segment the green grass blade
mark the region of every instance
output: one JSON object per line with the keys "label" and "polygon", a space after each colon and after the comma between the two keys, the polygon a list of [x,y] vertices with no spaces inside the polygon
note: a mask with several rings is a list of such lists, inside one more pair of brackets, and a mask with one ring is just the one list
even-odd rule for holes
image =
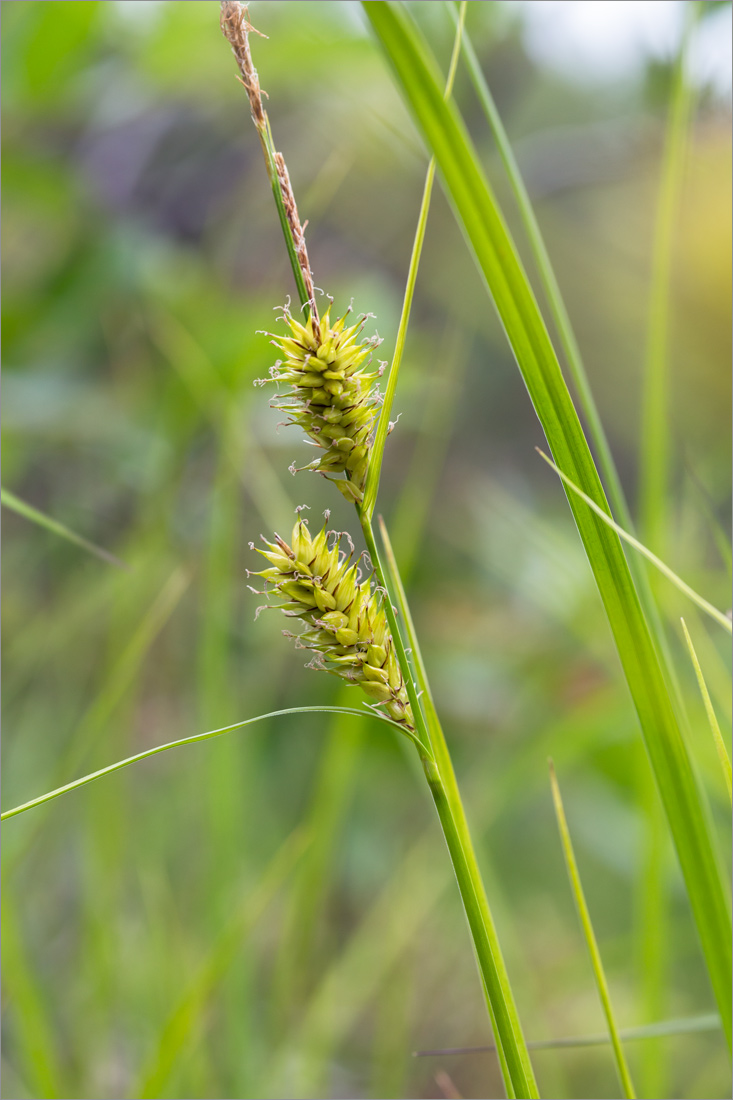
{"label": "green grass blade", "polygon": [[[435,159],[456,216],[483,274],[557,464],[604,510],[608,508],[602,486],[542,317],[519,258],[463,122],[453,103],[443,101],[437,68],[427,48],[400,5],[364,0],[363,8],[393,68],[397,82]],[[729,903],[706,805],[696,780],[653,643],[618,536],[568,490],[568,499],[602,598],[634,702],[676,849],[728,1042],[731,1037],[731,921]]]}
{"label": "green grass blade", "polygon": [[232,724],[219,729],[202,733],[157,746],[123,759],[10,809],[0,814],[0,820],[5,820],[86,785],[100,778],[118,771],[132,764],[171,749],[208,740],[266,719],[283,715],[306,713],[345,713],[365,718],[373,718],[392,726],[404,735],[404,728],[376,711],[366,710],[362,711],[350,708],[325,706],[308,706],[274,711]]}
{"label": "green grass blade", "polygon": [[730,758],[727,751],[697,655],[684,618],[680,618],[686,643],[695,672],[721,766],[729,798],[733,805],[733,778]]}
{"label": "green grass blade", "polygon": [[[368,520],[372,518],[376,501],[386,440],[390,427],[390,418],[405,343],[417,276],[424,240],[435,174],[435,159],[431,158],[427,171],[411,256],[401,315],[384,397],[372,448],[362,504],[362,512]],[[461,4],[456,23],[456,35],[444,94],[447,99],[452,91],[460,50],[465,21],[466,5],[465,0]]]}
{"label": "green grass blade", "polygon": [[553,800],[566,864],[576,906],[590,955],[597,987],[608,1027],[619,1077],[626,1097],[635,1098],[635,1092],[616,1024],[603,965],[583,889],[568,827],[554,766],[550,760],[549,766]]}
{"label": "green grass blade", "polygon": [[3,487],[0,491],[0,503],[22,517],[78,546],[100,559],[120,569],[129,570],[130,566],[123,562],[113,554],[74,532],[70,529],[22,500]]}
{"label": "green grass blade", "polygon": [[684,159],[694,86],[686,77],[685,61],[691,36],[702,5],[688,2],[685,6],[686,26],[675,71],[665,144],[659,198],[656,213],[652,259],[652,272],[642,406],[640,485],[641,528],[646,540],[663,552],[670,459],[668,372],[669,335],[669,306],[672,271],[672,247],[679,214],[679,202],[684,173]]}
{"label": "green grass blade", "polygon": [[619,525],[566,475],[557,466],[550,458],[537,448],[538,452],[543,459],[558,475],[566,486],[583,501],[609,527],[613,530],[626,542],[642,555],[676,587],[706,614],[725,629],[729,634],[733,632],[733,624],[728,616],[707,601],[688,585],[666,564],[643,544]]}
{"label": "green grass blade", "polygon": [[[613,509],[626,530],[633,532],[634,524],[613,457],[592,392],[572,325],[532,204],[499,114],[468,35],[463,35],[463,52],[467,68],[476,93],[489,123],[515,199],[553,319],[589,430]],[[663,626],[645,568],[638,561],[632,560],[629,565],[652,637],[660,655],[663,673],[671,687],[678,716],[684,713],[676,675]],[[456,18],[454,6],[448,3],[452,16]]]}

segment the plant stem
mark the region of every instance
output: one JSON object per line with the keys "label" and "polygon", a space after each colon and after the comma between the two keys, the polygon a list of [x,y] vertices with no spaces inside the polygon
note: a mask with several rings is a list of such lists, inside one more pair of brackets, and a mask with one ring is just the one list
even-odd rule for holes
{"label": "plant stem", "polygon": [[442,776],[434,760],[423,756],[422,761],[428,783],[436,808],[450,856],[472,937],[497,1046],[497,1051],[508,1096],[534,1098],[539,1096],[521,1030],[517,1030],[516,1017],[506,974],[493,927],[486,922],[484,906],[481,901],[483,887],[473,860],[468,857],[463,841],[465,817],[460,823],[455,814],[453,801],[449,796]]}
{"label": "plant stem", "polygon": [[[394,609],[389,598],[385,601],[385,609],[413,711],[420,741],[431,746],[432,753],[419,753],[448,848],[472,937],[508,1097],[539,1097],[530,1060],[472,842],[467,821],[450,755],[423,670],[419,678],[427,702],[428,720],[424,717]],[[379,584],[386,589],[386,577],[370,521],[366,516],[360,515],[361,526]],[[398,573],[398,601],[403,608],[408,638],[422,670],[422,661]],[[396,565],[391,558],[391,576],[395,577]],[[388,556],[392,549],[385,539]]]}
{"label": "plant stem", "polygon": [[301,305],[306,310],[313,313],[316,323],[318,319],[312,275],[302,228],[284,159],[276,150],[267,114],[264,108],[258,74],[253,65],[247,36],[254,29],[248,21],[247,9],[237,0],[221,0],[220,26],[223,34],[230,44],[240,71],[240,80],[248,94],[252,118],[260,140],[277,210]]}
{"label": "plant stem", "polygon": [[[429,729],[426,723],[396,615],[387,591],[385,571],[380,558],[371,522],[376,500],[390,408],[394,396],[423,242],[435,171],[434,159],[428,168],[411,260],[399,330],[383,407],[373,447],[364,499],[356,509],[378,583],[386,593],[385,611],[414,718],[416,744],[438,812],[471,931],[508,1097],[539,1097],[477,863],[447,746],[429,693]],[[239,3],[222,0],[222,28],[231,45],[250,99],[252,115],[262,146],[301,304],[312,309],[317,320],[312,291],[312,279],[295,202],[284,161],[276,151],[260,93],[258,77],[251,60],[247,38],[249,24]],[[460,5],[458,25],[445,93],[449,97],[456,69],[467,4]],[[433,742],[439,747],[439,763],[434,757],[430,747]],[[421,659],[419,659],[421,685],[427,686]],[[407,611],[406,617],[410,634],[414,633]],[[412,648],[420,655],[415,641]]]}

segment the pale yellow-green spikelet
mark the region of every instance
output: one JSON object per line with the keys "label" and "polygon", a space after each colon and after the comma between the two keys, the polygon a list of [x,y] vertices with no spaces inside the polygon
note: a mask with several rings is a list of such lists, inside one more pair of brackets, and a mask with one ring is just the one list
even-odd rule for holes
{"label": "pale yellow-green spikelet", "polygon": [[312,667],[322,668],[359,687],[393,719],[410,731],[414,729],[413,716],[380,596],[372,587],[370,578],[361,580],[358,562],[352,562],[353,547],[348,555],[340,549],[341,533],[327,531],[326,526],[315,536],[311,536],[306,521],[299,519],[294,526],[290,546],[276,534],[274,543],[264,540],[267,549],[259,550],[271,566],[256,574],[269,583],[267,594],[279,600],[268,605],[278,607],[288,616],[299,619],[306,627],[305,632],[295,636],[297,645],[313,651]]}
{"label": "pale yellow-green spikelet", "polygon": [[366,320],[366,315],[350,328],[345,327],[347,314],[332,323],[329,310],[315,323],[311,314],[302,324],[285,308],[282,319],[288,327],[288,335],[272,334],[273,341],[285,358],[270,371],[272,380],[291,384],[292,390],[273,400],[273,405],[289,414],[289,423],[298,425],[322,452],[318,459],[303,468],[317,471],[334,481],[347,499],[358,503],[362,499],[374,426],[379,412],[380,398],[375,384],[380,372],[367,373],[364,365],[379,342],[377,337],[362,342],[360,334]]}

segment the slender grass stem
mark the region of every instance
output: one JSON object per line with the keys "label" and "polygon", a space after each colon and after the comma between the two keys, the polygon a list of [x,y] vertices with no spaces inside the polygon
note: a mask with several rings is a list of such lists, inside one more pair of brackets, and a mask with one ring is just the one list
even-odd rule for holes
{"label": "slender grass stem", "polygon": [[473,940],[486,995],[489,1012],[497,1042],[497,1049],[509,1097],[538,1097],[539,1095],[521,1030],[516,1028],[516,1016],[501,957],[495,954],[495,939],[486,923],[484,908],[480,900],[482,888],[464,848],[462,830],[458,822],[442,776],[432,758],[423,757],[423,765],[450,855]]}
{"label": "slender grass stem", "polygon": [[298,295],[301,305],[306,310],[311,310],[313,303],[313,298],[309,295],[304,276],[295,246],[291,225],[286,210],[280,178],[277,169],[276,152],[268,118],[263,128],[257,127],[263,150],[267,170],[288,255],[291,265]]}
{"label": "slender grass stem", "polygon": [[264,108],[258,75],[251,58],[248,36],[254,29],[249,23],[247,9],[237,0],[221,0],[220,8],[221,12],[220,21],[222,32],[230,44],[240,71],[240,80],[248,94],[253,122],[261,142],[266,166],[300,302],[304,309],[313,312],[316,322],[318,317],[311,271],[303,231],[284,159],[276,150],[267,114]]}
{"label": "slender grass stem", "polygon": [[[406,284],[401,315],[383,403],[372,448],[361,510],[371,520],[376,502],[386,439],[389,432],[389,420],[395,393],[403,353],[427,222],[435,175],[436,164],[434,156],[428,165]],[[447,100],[451,94],[460,53],[466,13],[466,0],[462,0],[456,19],[456,33],[444,95]]]}
{"label": "slender grass stem", "polygon": [[[484,931],[490,944],[493,969],[491,984],[482,976],[502,1067],[507,1077],[505,1042],[516,1053],[518,1081],[510,1080],[532,1096],[537,1095],[533,1071],[496,930],[482,878],[450,753],[435,705],[412,616],[386,525],[380,515],[380,532],[385,551],[391,583],[405,626],[425,713],[431,748],[440,773],[444,794],[450,808],[453,825],[460,839],[464,859],[467,865],[475,899],[480,909]],[[505,1011],[498,1022],[491,999],[498,996]],[[506,1037],[503,1042],[497,1029],[499,1021],[507,1026]]]}
{"label": "slender grass stem", "polygon": [[[383,539],[410,643],[421,692],[425,700],[427,722],[418,697],[399,625],[390,600],[386,601],[385,608],[420,736],[431,746],[432,752],[421,756],[453,865],[473,940],[508,1096],[539,1096],[475,854],[450,755],[434,705],[416,635],[390,543],[380,516]],[[357,509],[364,536],[380,584],[386,589],[386,575],[374,537],[372,522],[389,422],[407,331],[435,175],[435,157],[428,166],[411,258],[399,327],[384,400],[371,454],[363,502]],[[455,41],[444,96],[450,97],[459,56],[466,11],[465,0],[459,6]]]}

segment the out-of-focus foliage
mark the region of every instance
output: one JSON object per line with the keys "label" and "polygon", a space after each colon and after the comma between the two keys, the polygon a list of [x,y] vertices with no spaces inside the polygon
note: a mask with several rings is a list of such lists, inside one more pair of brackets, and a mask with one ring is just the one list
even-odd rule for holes
{"label": "out-of-focus foliage", "polygon": [[[286,473],[309,454],[255,386],[277,354],[262,335],[292,284],[256,136],[212,2],[17,2],[3,6],[4,484],[18,496],[130,564],[123,573],[17,516],[4,512],[5,806],[144,747],[284,706],[356,701],[332,680],[305,670],[271,614],[252,622],[258,599],[246,589],[250,539],[291,527],[295,504],[334,508],[334,527],[354,526],[351,510],[315,475]],[[5,835],[4,1096],[438,1096],[441,1069],[464,1096],[498,1095],[498,1073],[489,1054],[414,1061],[413,1049],[486,1042],[485,1011],[440,832],[401,745],[380,727],[294,717],[159,758],[9,823]],[[542,1038],[602,1030],[602,1016],[563,870],[544,762],[553,754],[620,1027],[646,1023],[651,1003],[664,1018],[712,1011],[712,999],[671,851],[662,846],[661,970],[650,993],[643,919],[654,814],[638,730],[588,568],[558,483],[533,452],[542,435],[448,206],[436,192],[397,401],[401,418],[388,443],[380,503],[409,578],[411,599],[481,856],[527,1035]],[[657,61],[635,82],[586,86],[538,68],[523,48],[521,7],[470,4],[468,24],[536,205],[612,445],[633,504],[653,220],[669,80]],[[317,281],[343,307],[372,312],[391,351],[426,159],[355,3],[253,3],[250,18],[270,39],[252,40],[277,144],[287,156]],[[726,607],[729,478],[730,112],[702,88],[696,104],[674,251],[670,412],[674,440],[666,556],[671,566],[712,601]],[[676,591],[658,582],[690,719],[689,738],[716,816],[725,824],[725,793],[676,621],[685,613],[726,740],[731,719],[725,649]],[[650,1096],[727,1095],[725,1043],[715,1032],[628,1046],[632,1070]],[[609,1051],[543,1051],[534,1056],[542,1095],[608,1095],[615,1087]],[[505,184],[483,119],[460,69],[456,93],[516,228]],[[453,32],[441,4],[410,5],[444,64]]]}

